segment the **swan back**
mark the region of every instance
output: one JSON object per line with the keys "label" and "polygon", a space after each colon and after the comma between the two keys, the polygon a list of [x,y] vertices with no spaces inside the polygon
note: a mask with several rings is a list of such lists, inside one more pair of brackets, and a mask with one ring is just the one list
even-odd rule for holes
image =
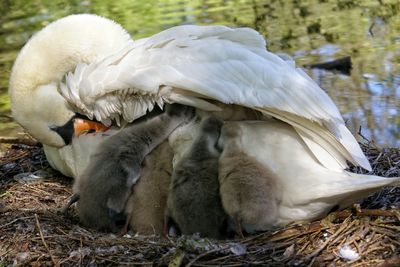
{"label": "swan back", "polygon": [[[330,97],[303,71],[295,66],[294,62],[286,57],[276,55],[266,50],[264,40],[260,34],[253,30],[245,28],[232,28],[221,26],[192,26],[184,25],[172,28],[148,38],[136,41],[127,49],[115,54],[101,62],[86,64],[68,74],[65,85],[61,87],[62,94],[78,109],[104,123],[112,119],[120,117],[127,121],[132,121],[152,109],[154,105],[164,101],[190,105],[208,111],[219,110],[207,100],[214,100],[227,104],[234,104],[254,109],[294,126],[303,139],[307,139],[307,144],[315,155],[324,154],[334,155],[333,160],[326,161],[326,157],[317,157],[326,168],[340,169],[347,166],[346,160],[370,170],[370,165],[354,137],[346,127],[338,109]],[[79,91],[79,94],[71,94],[71,91]]]}

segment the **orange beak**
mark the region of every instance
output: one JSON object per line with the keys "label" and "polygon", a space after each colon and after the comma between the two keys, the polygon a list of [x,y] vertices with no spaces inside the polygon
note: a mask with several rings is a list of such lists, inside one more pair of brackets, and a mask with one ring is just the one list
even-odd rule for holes
{"label": "orange beak", "polygon": [[102,124],[101,123],[83,119],[79,118],[76,118],[74,121],[74,132],[75,136],[79,136],[83,134],[85,134],[103,132],[109,129],[109,128]]}

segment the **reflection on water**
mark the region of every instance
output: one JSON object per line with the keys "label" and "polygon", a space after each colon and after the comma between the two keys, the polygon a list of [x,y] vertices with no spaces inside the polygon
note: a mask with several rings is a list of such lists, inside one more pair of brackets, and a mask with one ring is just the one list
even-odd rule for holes
{"label": "reflection on water", "polygon": [[350,76],[314,69],[307,71],[335,101],[352,131],[356,132],[361,124],[363,134],[381,144],[395,146],[400,146],[400,76],[399,72],[400,60],[400,2],[396,0],[374,1],[326,0],[292,1],[223,0],[170,1],[143,0],[138,1],[124,0],[115,1],[89,0],[62,0],[8,1],[0,1],[0,89],[0,135],[9,134],[15,126],[10,116],[7,92],[8,80],[12,63],[21,47],[32,34],[55,19],[74,13],[94,13],[112,18],[120,23],[132,34],[135,39],[151,35],[172,26],[183,24],[223,24],[233,26],[248,26],[260,31],[268,41],[268,48],[272,51],[282,51],[293,56],[299,65],[321,62],[345,56],[352,56],[353,69]]}

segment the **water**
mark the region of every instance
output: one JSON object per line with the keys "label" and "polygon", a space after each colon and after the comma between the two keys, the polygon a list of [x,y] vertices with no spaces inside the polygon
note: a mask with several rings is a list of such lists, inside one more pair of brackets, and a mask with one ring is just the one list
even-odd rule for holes
{"label": "water", "polygon": [[85,1],[72,0],[66,1],[43,0],[27,1],[20,0],[10,1],[0,1],[0,135],[14,135],[20,130],[12,120],[7,92],[9,74],[14,60],[19,50],[31,35],[53,20],[74,13],[94,13],[108,17],[122,24],[135,39],[148,36],[175,25],[186,24],[223,24],[231,26],[248,26],[261,32],[268,41],[268,49],[275,52],[284,52],[294,57],[298,65],[322,62],[346,56],[351,56],[353,67],[350,76],[317,69],[306,70],[333,99],[338,106],[350,129],[356,134],[361,125],[363,135],[382,145],[391,146],[400,146],[400,72],[400,1],[396,0],[374,1],[328,0],[291,1],[221,0],[174,1],[136,0],[103,1],[99,0]]}

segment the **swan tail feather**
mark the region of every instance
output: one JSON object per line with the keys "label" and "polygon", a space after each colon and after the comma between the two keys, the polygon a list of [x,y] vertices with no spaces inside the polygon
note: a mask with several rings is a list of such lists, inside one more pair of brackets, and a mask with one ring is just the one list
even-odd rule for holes
{"label": "swan tail feather", "polygon": [[344,171],[340,180],[317,185],[314,189],[312,202],[321,201],[332,203],[338,203],[340,208],[346,207],[371,195],[380,189],[387,186],[400,186],[400,177],[392,177],[388,178],[377,176],[352,173]]}

